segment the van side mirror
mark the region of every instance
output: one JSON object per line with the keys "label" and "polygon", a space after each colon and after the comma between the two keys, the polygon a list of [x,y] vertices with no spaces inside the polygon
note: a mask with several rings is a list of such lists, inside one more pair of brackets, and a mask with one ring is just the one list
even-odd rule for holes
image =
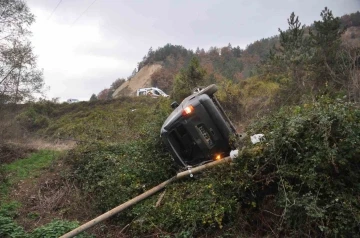
{"label": "van side mirror", "polygon": [[175,100],[172,104],[171,102],[171,108],[176,109],[179,105]]}

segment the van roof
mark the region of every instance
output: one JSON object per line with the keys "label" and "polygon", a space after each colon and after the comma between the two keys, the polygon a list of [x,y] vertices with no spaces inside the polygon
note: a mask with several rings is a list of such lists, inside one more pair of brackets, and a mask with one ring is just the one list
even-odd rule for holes
{"label": "van roof", "polygon": [[159,89],[156,87],[148,87],[146,88],[140,88],[137,90],[141,90],[152,89]]}

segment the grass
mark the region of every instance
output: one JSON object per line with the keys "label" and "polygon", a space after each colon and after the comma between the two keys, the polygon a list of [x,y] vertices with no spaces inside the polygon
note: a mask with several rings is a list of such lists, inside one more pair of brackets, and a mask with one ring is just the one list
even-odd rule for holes
{"label": "grass", "polygon": [[[52,162],[58,158],[61,152],[48,150],[41,150],[32,154],[26,158],[19,159],[9,164],[0,165],[0,179],[2,180],[0,184],[0,237],[42,238],[45,237],[58,237],[74,229],[79,225],[77,222],[73,221],[62,220],[56,219],[31,231],[27,231],[22,225],[17,222],[17,217],[21,214],[19,210],[22,208],[22,204],[19,202],[8,197],[12,187],[14,185],[22,180],[30,180],[36,182],[36,178],[47,168],[51,166]],[[35,221],[35,220],[39,220],[39,214],[35,211],[27,214],[27,219]],[[85,233],[76,236],[80,238],[94,237]]]}
{"label": "grass", "polygon": [[0,197],[6,197],[12,184],[14,184],[22,180],[35,177],[39,175],[43,169],[49,166],[58,156],[60,152],[47,150],[41,150],[37,152],[32,154],[27,158],[17,160],[12,163],[0,166],[1,172],[7,176],[4,182],[0,184]]}

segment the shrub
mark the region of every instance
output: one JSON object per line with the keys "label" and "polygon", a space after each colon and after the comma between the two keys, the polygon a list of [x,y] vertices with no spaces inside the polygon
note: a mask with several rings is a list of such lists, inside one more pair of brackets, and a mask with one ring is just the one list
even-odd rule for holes
{"label": "shrub", "polygon": [[242,100],[242,95],[240,85],[232,82],[233,81],[228,80],[224,80],[220,85],[220,89],[215,95],[219,100],[221,104],[221,105],[227,113],[230,118],[234,118],[235,120],[233,121],[240,121],[244,116],[244,109],[243,111],[244,106]]}
{"label": "shrub", "polygon": [[251,127],[249,134],[262,133],[266,135],[267,143],[252,146],[248,145],[242,152],[237,164],[237,169],[241,174],[237,190],[245,192],[240,196],[249,196],[259,210],[258,215],[266,210],[278,215],[264,221],[264,217],[257,216],[258,222],[268,231],[277,227],[281,233],[293,236],[352,236],[360,233],[360,207],[359,194],[360,176],[359,172],[360,142],[360,110],[353,104],[321,98],[317,103],[282,109],[280,112],[264,120],[260,120]]}
{"label": "shrub", "polygon": [[21,238],[26,237],[26,234],[23,228],[16,223],[13,219],[15,218],[17,214],[16,210],[19,206],[19,204],[13,202],[11,203],[5,203],[0,206],[0,237],[8,237]]}
{"label": "shrub", "polygon": [[[97,207],[104,211],[109,209],[121,203],[146,190],[168,178],[171,174],[171,167],[172,161],[167,151],[161,143],[159,135],[160,127],[168,113],[170,108],[167,100],[159,100],[154,108],[147,109],[147,111],[142,112],[138,110],[133,114],[130,115],[132,120],[129,121],[132,131],[137,131],[138,136],[134,139],[125,142],[121,141],[117,143],[104,143],[100,142],[96,143],[83,144],[71,152],[69,160],[73,165],[75,170],[75,175],[85,191],[94,194]],[[99,136],[102,135],[100,130]]]}
{"label": "shrub", "polygon": [[0,236],[3,237],[23,238],[26,237],[26,234],[23,228],[14,222],[12,218],[8,217],[5,217],[0,215]]}
{"label": "shrub", "polygon": [[359,166],[360,148],[356,145],[360,144],[360,111],[355,105],[339,101],[332,101],[324,98],[313,104],[284,108],[278,113],[258,121],[249,128],[249,134],[264,133],[267,139],[265,143],[253,145],[248,141],[244,143],[238,160],[231,166],[224,166],[204,173],[195,179],[177,183],[167,188],[161,207],[154,207],[157,197],[146,200],[130,210],[131,217],[137,217],[132,224],[132,232],[142,234],[157,230],[180,234],[187,232],[194,236],[201,234],[212,235],[220,228],[232,229],[231,234],[242,234],[256,236],[274,235],[279,236],[342,236],[349,237],[359,233],[360,211],[359,192],[358,187],[360,183]]}
{"label": "shrub", "polygon": [[16,117],[17,122],[24,128],[30,131],[34,131],[39,129],[47,127],[49,125],[49,121],[48,117],[38,113],[33,107],[28,108],[28,109],[17,116]]}
{"label": "shrub", "polygon": [[[78,227],[79,226],[78,222],[73,222],[62,220],[55,220],[45,225],[34,230],[29,237],[36,238],[44,238],[42,237],[51,238],[57,238],[74,229]],[[84,233],[83,233],[76,236],[78,238],[87,238],[94,237]]]}
{"label": "shrub", "polygon": [[[78,227],[78,222],[74,222],[63,220],[55,220],[38,228],[36,228],[33,232],[27,233],[24,231],[23,227],[19,226],[14,220],[17,215],[17,211],[16,211],[19,206],[20,205],[14,202],[9,203],[1,204],[0,211],[0,237],[25,238],[44,238],[42,237],[51,238],[56,238]],[[90,236],[86,233],[83,233],[76,236],[78,238],[89,238],[94,236]]]}
{"label": "shrub", "polygon": [[[155,206],[160,196],[155,196],[143,202],[138,204],[129,211],[136,218],[132,224],[131,231],[135,234],[144,234],[154,232],[160,230],[177,234],[178,237],[196,237],[200,235],[208,235],[212,238],[212,233],[232,223],[237,210],[238,201],[232,189],[232,178],[227,176],[231,173],[231,168],[225,167],[221,167],[216,170],[206,172],[200,175],[195,175],[195,178],[189,178],[178,182],[172,185],[167,188],[159,206]],[[188,236],[183,235],[188,234]]]}

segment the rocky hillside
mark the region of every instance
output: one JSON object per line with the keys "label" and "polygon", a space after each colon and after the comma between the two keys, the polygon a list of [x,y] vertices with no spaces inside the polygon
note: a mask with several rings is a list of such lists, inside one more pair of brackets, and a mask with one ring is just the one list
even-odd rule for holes
{"label": "rocky hillside", "polygon": [[116,90],[113,94],[113,98],[117,98],[120,96],[133,96],[136,92],[137,89],[151,86],[151,76],[160,69],[163,67],[159,64],[150,64],[152,65],[147,65],[140,69],[133,78],[132,78],[124,83],[118,88]]}

